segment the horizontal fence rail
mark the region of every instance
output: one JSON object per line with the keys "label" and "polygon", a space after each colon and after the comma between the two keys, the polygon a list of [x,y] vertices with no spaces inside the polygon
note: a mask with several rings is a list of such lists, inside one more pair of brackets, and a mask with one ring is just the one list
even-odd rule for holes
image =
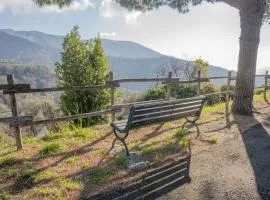
{"label": "horizontal fence rail", "polygon": [[[197,96],[201,95],[201,83],[208,82],[214,79],[227,79],[227,90],[225,91],[215,93],[203,94],[207,97],[214,95],[225,95],[226,100],[225,105],[226,122],[229,124],[229,102],[230,100],[229,95],[233,95],[235,91],[231,90],[230,91],[231,81],[236,80],[236,76],[232,76],[232,72],[228,71],[228,76],[202,77],[200,71],[198,71],[197,76],[192,80],[182,80],[179,78],[172,77],[172,72],[170,72],[167,78],[136,78],[114,79],[111,71],[109,75],[109,79],[104,85],[80,86],[52,87],[53,88],[31,88],[31,84],[14,84],[13,75],[7,75],[7,80],[8,84],[0,85],[0,90],[3,90],[3,94],[9,94],[12,117],[0,118],[0,123],[5,123],[9,124],[9,126],[14,128],[17,148],[20,149],[23,147],[21,135],[20,127],[54,123],[72,120],[85,118],[89,118],[106,114],[111,114],[111,120],[114,121],[115,119],[115,113],[120,112],[124,108],[129,108],[137,103],[147,103],[147,101],[134,102],[130,103],[115,104],[115,88],[119,88],[121,83],[128,83],[132,82],[137,83],[141,82],[142,83],[153,82],[165,84],[167,85],[167,91],[166,98],[171,100],[171,92],[172,86],[180,84],[197,84]],[[26,93],[60,92],[63,91],[90,91],[101,90],[104,89],[110,89],[111,101],[110,107],[105,110],[73,115],[64,116],[55,118],[40,120],[34,120],[32,116],[18,116],[16,97],[15,94]],[[267,70],[265,75],[261,74],[255,76],[258,77],[264,77],[265,79],[264,86],[258,87],[254,89],[264,90],[264,97],[266,101],[266,93],[270,88],[268,85],[268,79],[270,79],[270,74],[269,76]]]}

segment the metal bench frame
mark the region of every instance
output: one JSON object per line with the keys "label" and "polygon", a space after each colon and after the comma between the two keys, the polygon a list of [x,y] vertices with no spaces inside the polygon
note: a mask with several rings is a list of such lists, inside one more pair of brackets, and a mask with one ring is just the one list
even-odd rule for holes
{"label": "metal bench frame", "polygon": [[[117,126],[118,125],[113,122],[111,124],[115,138],[110,149],[110,151],[114,148],[116,141],[120,141],[124,146],[125,147],[126,155],[129,156],[130,154],[125,140],[128,136],[129,135],[129,131],[133,129],[132,125],[132,121],[134,112],[137,107],[145,104],[139,103],[133,105],[130,109],[128,120],[127,120],[125,128],[122,129]],[[202,100],[201,101],[200,107],[197,113],[184,115],[178,118],[163,120],[158,121],[159,124],[160,123],[167,121],[171,121],[179,119],[185,116],[186,122],[182,125],[182,129],[184,129],[187,124],[191,124],[195,126],[197,130],[197,133],[196,138],[200,135],[200,131],[196,123],[196,122],[199,118],[205,101],[205,96],[198,96],[200,97],[195,97],[183,99],[180,100],[186,100],[186,102],[190,102],[198,100]],[[167,100],[153,101],[149,101],[144,103],[151,105],[152,105],[156,103],[160,103],[162,102],[166,103],[171,101],[173,103],[178,100],[174,100],[166,99]],[[135,128],[139,127],[146,126],[148,125],[139,125]],[[195,117],[193,119],[189,119],[187,118],[191,116]],[[157,122],[150,122],[149,125],[152,124],[156,124]]]}

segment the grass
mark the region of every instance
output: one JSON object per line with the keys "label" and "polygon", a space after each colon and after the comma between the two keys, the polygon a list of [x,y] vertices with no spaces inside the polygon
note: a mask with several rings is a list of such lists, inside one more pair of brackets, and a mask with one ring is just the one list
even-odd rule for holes
{"label": "grass", "polygon": [[34,175],[33,176],[33,183],[39,183],[55,177],[57,176],[57,173],[52,169],[48,169],[46,170],[41,172]]}
{"label": "grass", "polygon": [[126,166],[127,162],[128,162],[128,158],[125,153],[121,152],[123,153],[121,153],[114,158],[114,162],[117,167],[122,167]]}
{"label": "grass", "polygon": [[37,142],[37,138],[34,136],[23,136],[23,144],[35,144]]}
{"label": "grass", "polygon": [[208,142],[212,144],[218,144],[219,138],[217,136],[213,135],[211,136],[210,136],[205,140]]}
{"label": "grass", "polygon": [[[0,143],[2,156],[0,154],[0,199],[67,199],[80,196],[84,187],[87,187],[87,192],[95,192],[97,188],[102,188],[107,186],[115,177],[119,180],[128,173],[124,167],[128,161],[128,157],[121,153],[114,157],[112,154],[108,154],[105,148],[111,145],[112,136],[103,137],[111,130],[109,126],[99,125],[88,128],[76,127],[69,123],[62,123],[57,132],[48,131],[42,139],[38,140],[31,136],[23,136],[24,148],[22,151],[16,151],[15,141],[14,138],[0,132]],[[179,120],[175,122],[168,122],[163,125],[160,130],[161,134],[146,135],[154,130],[156,126],[151,127],[135,132],[139,134],[130,134],[129,141],[129,145],[130,149],[137,151],[149,161],[160,161],[166,157],[180,151],[190,144],[189,135],[184,130],[175,128],[181,126],[184,120]],[[222,121],[224,124],[223,114],[220,112],[225,112],[225,103],[218,104],[204,107],[201,120],[210,121],[214,126]],[[93,143],[93,151],[86,153],[80,150],[96,139],[105,138]],[[220,142],[218,136],[209,136],[206,140],[212,144]],[[263,102],[263,95],[254,95],[254,102]],[[230,129],[238,133],[238,129],[236,125]],[[218,121],[211,121],[216,117]],[[53,156],[46,155],[57,154]]]}
{"label": "grass", "polygon": [[69,157],[65,159],[64,158],[64,163],[66,163],[68,165],[73,166],[77,164],[75,163],[77,163],[79,159],[76,155],[73,155]]}
{"label": "grass", "polygon": [[63,199],[64,194],[63,194],[62,190],[61,192],[58,188],[48,187],[50,186],[44,186],[46,187],[41,187],[36,189],[34,192],[34,196],[37,197],[42,197],[46,199]]}
{"label": "grass", "polygon": [[5,157],[0,157],[0,167],[3,167],[7,165],[11,165],[15,160],[15,158],[11,156],[3,156]]}
{"label": "grass", "polygon": [[40,153],[39,154],[43,156],[44,156],[56,153],[60,151],[62,147],[60,143],[58,142],[52,142],[54,143],[45,144],[40,151]]}
{"label": "grass", "polygon": [[88,180],[87,182],[91,184],[98,184],[106,182],[108,178],[112,175],[112,173],[109,169],[97,166],[93,167],[92,167],[88,170],[88,174],[87,178]]}
{"label": "grass", "polygon": [[81,187],[81,183],[79,181],[64,177],[59,177],[61,178],[56,179],[56,181],[55,181],[59,187],[60,187],[64,190],[75,190],[80,188]]}
{"label": "grass", "polygon": [[2,190],[1,188],[0,193],[0,199],[5,200],[11,199],[12,194],[11,194],[9,190],[3,190],[5,189]]}

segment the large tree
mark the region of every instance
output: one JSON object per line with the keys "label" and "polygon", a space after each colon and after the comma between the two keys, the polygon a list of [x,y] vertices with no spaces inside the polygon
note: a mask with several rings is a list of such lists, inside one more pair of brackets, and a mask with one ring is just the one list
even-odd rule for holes
{"label": "large tree", "polygon": [[[195,6],[205,2],[213,3],[218,2],[223,2],[239,10],[241,27],[241,34],[239,39],[240,51],[239,49],[238,69],[238,73],[236,83],[236,92],[232,108],[235,113],[252,115],[252,110],[253,94],[255,78],[256,65],[258,48],[260,40],[260,32],[263,21],[266,21],[270,19],[270,0],[116,0],[121,6],[125,7],[129,10],[137,10],[146,11],[158,8],[165,5],[177,10],[181,13],[187,13],[190,6]],[[56,4],[63,6],[70,3],[73,0],[35,0],[39,5],[52,4]]]}
{"label": "large tree", "polygon": [[[63,86],[83,86],[100,85],[105,84],[105,82],[108,78],[108,62],[101,45],[101,39],[98,37],[93,40],[86,43],[81,40],[78,27],[76,26],[64,37],[63,47],[63,51],[61,54],[61,62],[56,62],[56,73],[59,83]],[[109,102],[109,94],[107,90],[98,90],[94,91],[66,91],[61,94],[61,109],[66,114],[73,114],[86,113],[100,110],[106,108]],[[93,117],[89,120],[85,119],[82,121],[84,126],[104,119],[101,117]]]}

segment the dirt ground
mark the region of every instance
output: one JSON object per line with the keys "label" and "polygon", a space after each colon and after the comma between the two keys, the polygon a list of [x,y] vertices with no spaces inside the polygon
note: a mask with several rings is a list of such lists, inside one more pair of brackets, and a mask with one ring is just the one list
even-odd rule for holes
{"label": "dirt ground", "polygon": [[[123,147],[118,144],[113,152],[109,154],[105,151],[110,147],[114,137],[108,125],[98,126],[84,132],[87,137],[72,137],[66,133],[60,137],[52,138],[48,141],[44,140],[26,144],[24,150],[19,152],[9,151],[3,155],[7,162],[0,169],[0,198],[9,199],[130,199],[185,199],[189,200],[204,199],[270,199],[270,136],[270,105],[261,101],[255,104],[254,116],[247,117],[230,115],[230,127],[227,126],[224,113],[224,105],[205,108],[198,123],[201,131],[200,137],[196,140],[192,139],[191,144],[186,146],[179,142],[176,136],[177,132],[184,122],[183,120],[141,128],[131,132],[127,140],[130,150],[136,152],[144,160],[150,161],[151,165],[142,172],[133,172],[125,168],[117,156]],[[53,142],[66,143],[59,152],[42,157],[39,153],[43,146]],[[5,158],[10,156],[13,160],[9,161]],[[85,136],[80,131],[78,136]]]}
{"label": "dirt ground", "polygon": [[[270,107],[266,102],[255,108],[254,116],[247,117],[230,115],[230,120],[231,128],[226,127],[223,113],[216,113],[211,116],[207,116],[207,121],[202,121],[200,125],[201,133],[201,137],[193,142],[190,149],[192,155],[185,161],[179,161],[175,153],[174,161],[155,168],[155,173],[150,172],[152,169],[141,178],[139,182],[127,188],[123,187],[119,190],[114,189],[104,195],[96,196],[89,196],[85,199],[161,199],[159,200],[176,199],[197,200],[206,199],[232,199],[236,200],[243,199],[257,199],[270,200]],[[213,135],[219,137],[219,143],[210,146],[204,138]],[[182,169],[187,169],[186,173],[179,173]]]}

